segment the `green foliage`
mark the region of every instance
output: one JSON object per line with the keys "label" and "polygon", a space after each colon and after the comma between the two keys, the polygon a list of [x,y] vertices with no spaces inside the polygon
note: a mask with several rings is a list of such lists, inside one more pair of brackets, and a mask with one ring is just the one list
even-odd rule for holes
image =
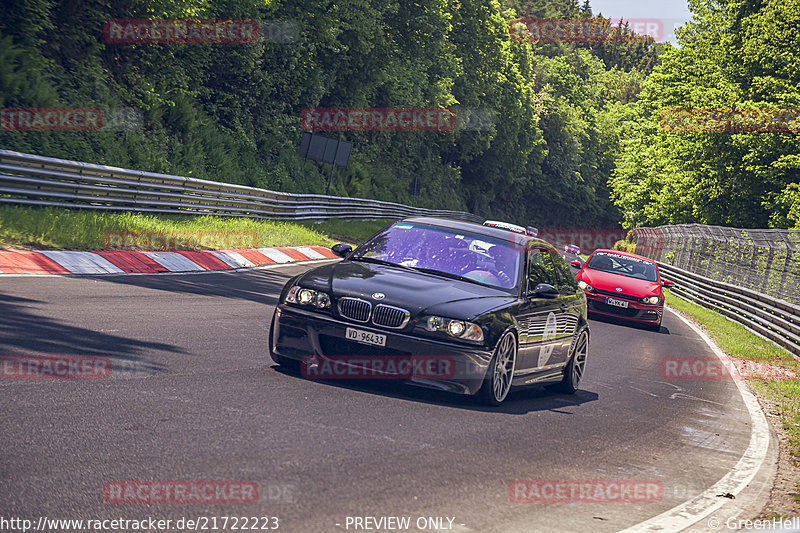
{"label": "green foliage", "polygon": [[635,253],[635,243],[630,243],[625,240],[619,240],[614,243],[612,250],[618,250],[631,253]]}
{"label": "green foliage", "polygon": [[800,180],[800,137],[795,133],[666,132],[658,126],[661,110],[672,108],[773,109],[800,108],[800,0],[768,0],[756,4],[737,0],[693,0],[689,3],[695,18],[679,36],[682,49],[670,49],[660,57],[662,62],[643,83],[634,115],[623,119],[622,149],[611,181],[615,202],[623,212],[625,227],[695,222],[742,227],[787,227],[798,224],[797,185]]}
{"label": "green foliage", "polygon": [[335,218],[314,222],[302,222],[298,224],[328,236],[332,239],[338,242],[342,241],[352,244],[358,244],[364,241],[385,227],[395,222],[397,219],[384,219],[368,220]]}
{"label": "green foliage", "polygon": [[774,227],[794,229],[800,229],[800,183],[791,183],[779,194],[775,198],[774,203],[770,205],[772,212],[771,226]]}
{"label": "green foliage", "polygon": [[628,231],[624,240],[619,240],[614,243],[612,249],[619,250],[631,253],[636,253],[635,232],[632,230]]}
{"label": "green foliage", "polygon": [[[331,167],[299,158],[300,110],[310,107],[459,107],[488,109],[494,113],[494,123],[483,129],[436,132],[344,132],[330,134],[356,143],[348,168],[336,168],[330,193],[420,205],[424,207],[473,211],[484,216],[544,227],[615,227],[621,215],[610,199],[608,181],[644,78],[658,62],[659,49],[651,43],[523,43],[510,41],[507,22],[522,13],[551,17],[592,17],[591,9],[572,0],[553,0],[533,6],[505,0],[343,0],[339,2],[280,0],[129,0],[111,3],[58,0],[10,0],[3,4],[0,20],[0,106],[132,107],[142,111],[142,125],[129,130],[85,132],[0,132],[0,147],[19,151],[294,192],[323,193]],[[297,31],[291,40],[239,44],[115,44],[104,41],[103,24],[112,19],[187,19],[254,19],[292,24]],[[408,186],[415,177],[421,180],[422,195],[412,200]]]}

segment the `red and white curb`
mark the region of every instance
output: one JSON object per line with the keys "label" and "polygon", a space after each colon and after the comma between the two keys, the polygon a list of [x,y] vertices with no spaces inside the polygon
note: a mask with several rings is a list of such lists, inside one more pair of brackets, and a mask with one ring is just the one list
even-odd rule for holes
{"label": "red and white curb", "polygon": [[201,251],[114,251],[92,252],[68,251],[0,251],[0,274],[109,274],[177,272],[219,271],[267,265],[336,258],[329,249],[321,246],[298,246],[248,249]]}

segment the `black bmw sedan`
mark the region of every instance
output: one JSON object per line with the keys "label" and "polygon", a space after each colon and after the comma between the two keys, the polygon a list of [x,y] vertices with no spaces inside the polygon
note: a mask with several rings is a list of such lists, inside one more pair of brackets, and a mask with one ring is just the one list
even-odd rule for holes
{"label": "black bmw sedan", "polygon": [[320,266],[293,278],[284,287],[271,323],[269,348],[272,359],[283,367],[300,367],[305,377],[336,378],[402,379],[414,384],[462,394],[477,394],[487,405],[500,405],[514,386],[551,384],[564,393],[574,393],[582,380],[587,358],[589,341],[586,298],[559,252],[541,239],[501,229],[465,222],[421,217],[401,220],[381,230],[355,249],[341,243],[331,249],[345,260]]}

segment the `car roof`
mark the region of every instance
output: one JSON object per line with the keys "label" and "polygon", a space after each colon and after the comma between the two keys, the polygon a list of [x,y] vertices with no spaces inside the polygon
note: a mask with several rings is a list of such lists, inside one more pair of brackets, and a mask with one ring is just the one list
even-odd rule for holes
{"label": "car roof", "polygon": [[433,217],[411,217],[403,219],[397,222],[420,223],[455,230],[466,231],[475,234],[487,236],[524,246],[540,246],[555,250],[551,244],[541,239],[524,234],[517,233],[512,231],[470,222]]}
{"label": "car roof", "polygon": [[592,255],[598,252],[613,254],[629,257],[646,261],[656,264],[656,262],[652,259],[635,254],[619,250],[609,249],[596,249]]}

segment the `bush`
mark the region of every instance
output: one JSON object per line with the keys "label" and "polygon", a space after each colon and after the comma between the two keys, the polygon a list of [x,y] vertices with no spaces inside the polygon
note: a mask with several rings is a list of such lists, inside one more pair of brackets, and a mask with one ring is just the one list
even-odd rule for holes
{"label": "bush", "polygon": [[636,246],[635,239],[636,235],[635,230],[632,229],[627,232],[625,240],[619,240],[614,243],[613,249],[623,251],[630,253],[635,253]]}
{"label": "bush", "polygon": [[623,251],[631,253],[635,253],[636,245],[635,243],[629,242],[626,240],[617,240],[614,244],[612,249],[617,250]]}

